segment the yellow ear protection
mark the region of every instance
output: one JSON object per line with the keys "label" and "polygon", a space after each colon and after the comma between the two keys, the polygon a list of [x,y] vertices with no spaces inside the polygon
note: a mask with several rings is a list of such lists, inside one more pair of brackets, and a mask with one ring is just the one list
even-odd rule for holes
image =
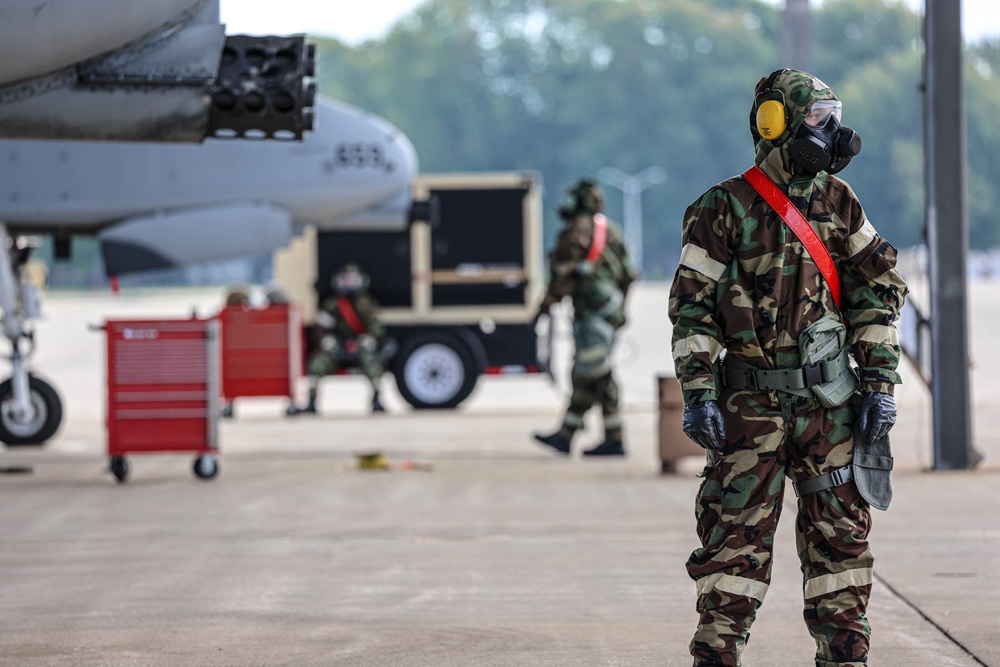
{"label": "yellow ear protection", "polygon": [[789,114],[784,102],[784,96],[781,91],[772,89],[777,79],[787,69],[781,69],[773,72],[764,83],[764,87],[755,99],[755,111],[752,125],[755,141],[759,141],[762,138],[772,141],[778,140],[786,130],[789,122]]}

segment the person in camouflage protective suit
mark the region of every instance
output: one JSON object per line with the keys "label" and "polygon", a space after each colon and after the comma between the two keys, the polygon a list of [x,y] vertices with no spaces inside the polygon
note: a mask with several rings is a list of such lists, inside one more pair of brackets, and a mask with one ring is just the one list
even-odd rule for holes
{"label": "person in camouflage protective suit", "polygon": [[331,284],[334,293],[323,300],[315,322],[323,333],[318,349],[311,357],[308,364],[308,403],[303,409],[292,405],[287,414],[315,413],[319,381],[325,376],[345,367],[357,366],[370,381],[372,388],[371,408],[373,412],[384,412],[384,407],[380,400],[379,384],[387,351],[392,347],[387,339],[384,325],[379,318],[379,308],[377,302],[368,292],[369,279],[355,263],[347,263],[332,277]]}
{"label": "person in camouflage protective suit", "polygon": [[[817,646],[815,665],[867,665],[870,630],[866,612],[872,581],[873,557],[867,541],[871,524],[870,508],[854,482],[842,483],[831,471],[851,469],[855,445],[884,438],[895,421],[894,393],[900,350],[894,324],[908,289],[895,269],[896,250],[874,230],[849,184],[833,175],[847,160],[817,172],[803,165],[791,148],[795,139],[808,135],[812,127],[839,132],[840,105],[832,90],[811,74],[782,69],[757,83],[750,127],[756,142],[756,165],[792,200],[831,253],[842,284],[842,300],[839,309],[818,267],[793,232],[743,177],[734,177],[711,188],[687,209],[683,226],[681,259],[671,288],[669,312],[673,325],[673,355],[684,398],[683,430],[708,451],[696,504],[697,534],[702,545],[688,559],[687,570],[696,583],[699,624],[690,646],[695,666],[739,667],[751,625],[767,591],[771,574],[773,539],[781,510],[786,475],[800,493],[795,531],[803,578],[805,623]],[[855,359],[857,370],[844,366],[852,383],[847,401],[825,408],[810,388],[756,389],[751,381],[728,386],[737,375],[764,377],[760,372],[795,368],[787,374],[806,379],[800,345],[819,321],[847,327],[840,355]],[[783,99],[787,127],[769,140],[769,127],[755,123],[755,112],[766,98]],[[808,490],[819,479],[827,488]]]}
{"label": "person in camouflage protective suit", "polygon": [[574,359],[571,373],[572,394],[560,428],[552,434],[534,434],[535,439],[563,454],[569,454],[574,434],[583,427],[584,414],[596,403],[601,405],[605,438],[600,444],[583,452],[584,456],[621,456],[625,454],[621,418],[618,411],[619,389],[612,372],[611,357],[617,331],[625,324],[625,301],[629,287],[637,275],[626,249],[620,227],[603,217],[603,196],[595,182],[583,178],[569,190],[558,211],[565,224],[555,247],[549,254],[550,278],[547,292],[539,308],[539,315],[548,314],[551,307],[566,297],[572,297],[573,309]]}

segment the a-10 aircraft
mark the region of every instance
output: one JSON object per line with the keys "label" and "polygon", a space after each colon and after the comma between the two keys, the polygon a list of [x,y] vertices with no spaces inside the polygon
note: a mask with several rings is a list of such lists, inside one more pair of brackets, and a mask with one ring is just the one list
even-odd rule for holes
{"label": "a-10 aircraft", "polygon": [[10,445],[43,443],[57,431],[62,413],[60,397],[51,385],[27,371],[35,343],[31,321],[41,315],[37,293],[23,273],[35,235],[52,235],[57,256],[68,254],[74,234],[98,237],[109,275],[259,254],[289,243],[297,227],[314,224],[321,229],[398,230],[426,214],[426,207],[411,198],[410,185],[417,172],[416,155],[407,137],[385,120],[345,104],[313,100],[311,51],[302,38],[226,36],[218,18],[218,0],[61,0],[0,2],[0,306],[4,335],[10,343],[11,379],[0,383],[0,441]]}

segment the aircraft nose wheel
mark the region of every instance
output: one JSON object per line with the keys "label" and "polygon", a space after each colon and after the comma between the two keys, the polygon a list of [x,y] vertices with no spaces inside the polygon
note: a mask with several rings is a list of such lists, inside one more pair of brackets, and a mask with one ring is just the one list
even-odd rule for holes
{"label": "aircraft nose wheel", "polygon": [[53,436],[61,424],[63,412],[61,400],[55,389],[48,383],[34,376],[28,376],[29,386],[28,409],[26,414],[18,415],[14,409],[13,383],[9,378],[0,384],[0,440],[10,446],[40,445]]}

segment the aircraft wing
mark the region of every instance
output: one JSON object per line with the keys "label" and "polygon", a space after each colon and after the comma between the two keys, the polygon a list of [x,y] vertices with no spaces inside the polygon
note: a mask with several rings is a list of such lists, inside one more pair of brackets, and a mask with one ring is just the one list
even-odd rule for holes
{"label": "aircraft wing", "polygon": [[207,137],[300,139],[313,125],[314,86],[308,80],[315,72],[315,52],[302,36],[227,36],[219,18],[219,0],[3,0],[0,4],[0,138],[180,142],[198,143]]}

